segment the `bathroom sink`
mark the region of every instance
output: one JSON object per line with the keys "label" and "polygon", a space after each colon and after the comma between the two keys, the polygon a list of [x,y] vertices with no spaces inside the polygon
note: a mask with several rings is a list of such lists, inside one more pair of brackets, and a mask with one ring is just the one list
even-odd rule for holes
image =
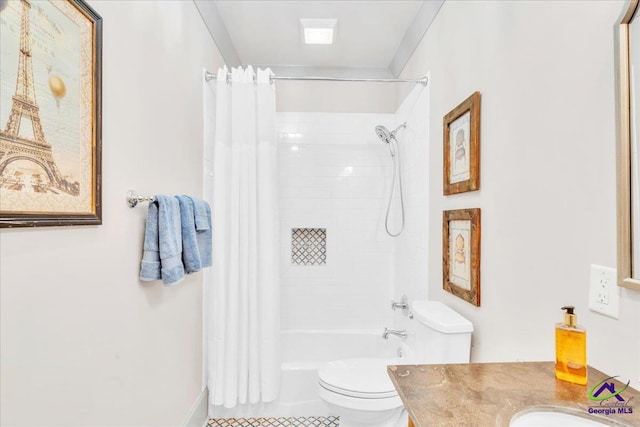
{"label": "bathroom sink", "polygon": [[552,409],[536,409],[523,411],[515,415],[511,420],[509,427],[600,427],[619,426],[624,426],[624,424],[611,420],[600,420],[593,417],[586,413],[574,411],[569,412],[562,409]]}

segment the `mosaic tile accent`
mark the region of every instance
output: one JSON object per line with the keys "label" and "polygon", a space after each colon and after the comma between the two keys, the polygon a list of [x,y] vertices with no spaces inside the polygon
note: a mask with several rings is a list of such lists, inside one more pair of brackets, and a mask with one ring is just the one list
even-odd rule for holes
{"label": "mosaic tile accent", "polygon": [[293,228],[291,234],[292,238],[291,251],[291,260],[293,265],[326,265],[327,258],[326,249],[326,228]]}
{"label": "mosaic tile accent", "polygon": [[272,417],[266,418],[236,418],[214,419],[210,419],[207,424],[208,427],[314,427],[318,426],[325,427],[339,427],[339,417],[332,416],[326,417],[282,417],[276,418]]}

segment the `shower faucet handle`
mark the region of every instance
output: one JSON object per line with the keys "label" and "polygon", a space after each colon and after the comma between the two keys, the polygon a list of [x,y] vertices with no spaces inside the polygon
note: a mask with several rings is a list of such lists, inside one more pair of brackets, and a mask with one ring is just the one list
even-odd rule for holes
{"label": "shower faucet handle", "polygon": [[400,302],[393,301],[391,302],[391,306],[392,310],[401,309],[403,314],[411,319],[413,319],[413,315],[410,310],[409,307],[408,299],[406,295],[402,295]]}
{"label": "shower faucet handle", "polygon": [[407,300],[402,300],[399,302],[392,301],[391,306],[392,310],[400,309],[404,310],[408,308],[408,303],[405,301]]}

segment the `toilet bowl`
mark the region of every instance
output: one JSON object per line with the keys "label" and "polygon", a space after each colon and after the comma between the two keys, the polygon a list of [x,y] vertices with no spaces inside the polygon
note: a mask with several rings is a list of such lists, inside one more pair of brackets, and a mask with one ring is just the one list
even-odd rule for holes
{"label": "toilet bowl", "polygon": [[375,359],[347,359],[330,362],[319,371],[318,384],[319,396],[327,405],[332,413],[340,416],[340,427],[397,427],[406,425],[406,415],[401,401],[387,373],[387,365],[398,363],[390,359]]}

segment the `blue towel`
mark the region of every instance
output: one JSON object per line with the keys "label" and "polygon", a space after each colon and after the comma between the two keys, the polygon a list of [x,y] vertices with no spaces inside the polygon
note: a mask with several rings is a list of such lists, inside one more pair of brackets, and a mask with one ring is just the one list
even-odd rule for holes
{"label": "blue towel", "polygon": [[189,196],[176,196],[180,206],[182,242],[182,259],[184,266],[185,272],[189,274],[200,271],[202,267],[196,234],[196,228],[194,208],[194,202]]}
{"label": "blue towel", "polygon": [[179,202],[175,197],[160,195],[156,195],[156,199],[158,204],[158,222],[159,248],[161,268],[161,275],[164,284],[172,284],[177,283],[184,278],[184,268],[182,261],[181,224]]}
{"label": "blue towel", "polygon": [[143,256],[141,261],[140,276],[140,280],[146,281],[161,280],[161,270],[159,246],[158,221],[158,205],[155,203],[150,203],[148,207],[143,250]]}
{"label": "blue towel", "polygon": [[196,235],[200,257],[201,267],[208,267],[212,266],[212,237],[211,214],[211,208],[207,202],[197,198],[191,197],[194,207]]}

